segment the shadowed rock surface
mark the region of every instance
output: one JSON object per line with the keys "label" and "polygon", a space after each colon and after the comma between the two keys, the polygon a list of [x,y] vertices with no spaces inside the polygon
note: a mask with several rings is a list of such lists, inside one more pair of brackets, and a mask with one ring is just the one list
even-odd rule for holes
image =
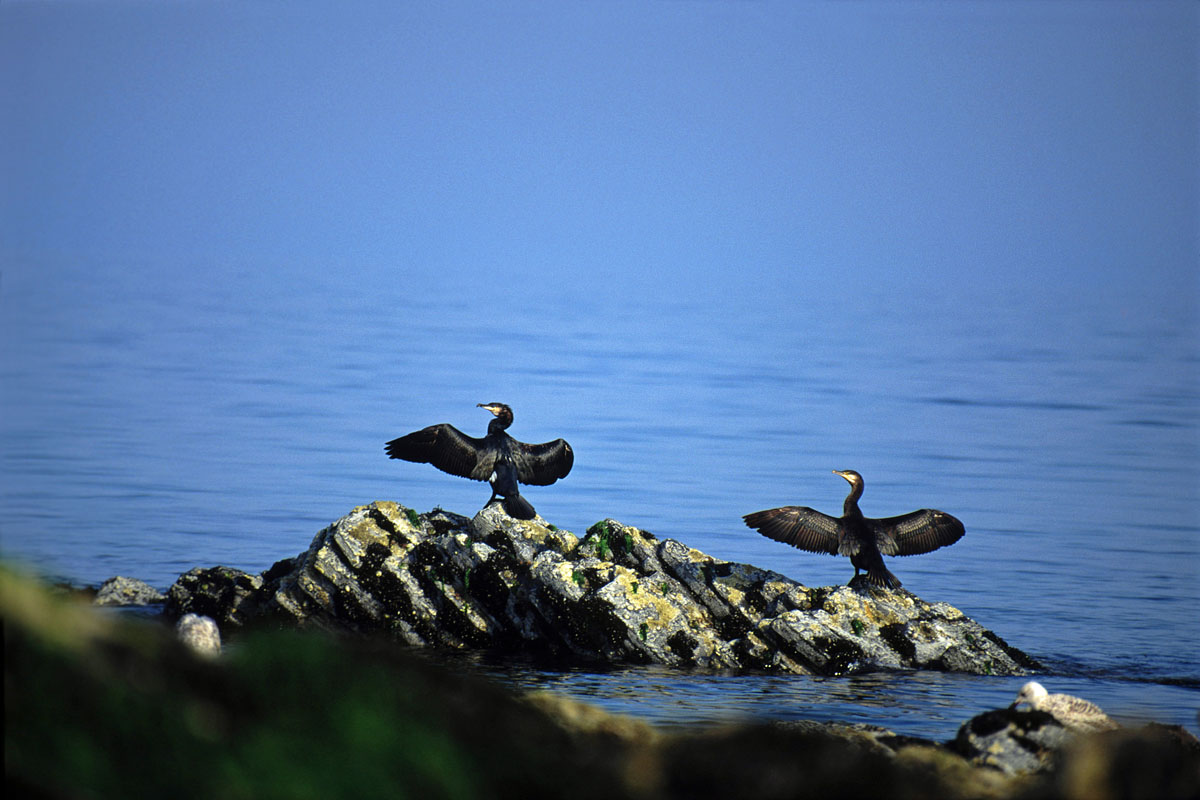
{"label": "shadowed rock surface", "polygon": [[674,540],[665,540],[607,518],[591,527],[582,539],[541,520],[515,521],[494,502],[471,519],[439,509],[424,515],[388,501],[362,506],[318,533],[308,551],[257,576],[222,567],[191,570],[169,589],[168,615],[195,613],[213,617],[224,629],[257,623],[358,631],[384,631],[411,645],[519,651],[582,662],[659,664],[710,669],[760,669],[802,674],[836,675],[884,669],[926,669],[996,675],[1022,675],[1037,663],[946,603],[927,603],[909,592],[845,586],[810,588],[772,571],[716,559]]}
{"label": "shadowed rock surface", "polygon": [[[693,733],[665,733],[641,722],[543,691],[523,697],[421,658],[380,638],[334,637],[290,631],[247,632],[236,647],[219,659],[200,658],[161,624],[102,613],[86,603],[56,597],[0,568],[0,618],[4,622],[5,784],[16,796],[52,798],[109,797],[355,797],[483,798],[488,797],[718,798],[827,798],[842,797],[935,798],[1191,798],[1200,795],[1200,742],[1181,729],[1157,725],[1077,736],[1037,770],[1014,775],[966,759],[953,748],[871,726],[807,722],[723,726]],[[1029,719],[1039,712],[1011,712]]]}
{"label": "shadowed rock surface", "polygon": [[1017,774],[1046,770],[1052,766],[1058,752],[1071,741],[1072,735],[1053,716],[1046,712],[999,709],[977,715],[962,725],[952,746],[957,752],[974,763],[995,768],[1007,774]]}

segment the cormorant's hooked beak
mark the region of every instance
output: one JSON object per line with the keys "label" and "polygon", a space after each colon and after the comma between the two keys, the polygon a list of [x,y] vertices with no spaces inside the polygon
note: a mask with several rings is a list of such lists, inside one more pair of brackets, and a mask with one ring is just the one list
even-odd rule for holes
{"label": "cormorant's hooked beak", "polygon": [[847,472],[838,470],[832,470],[832,473],[841,477],[851,483],[854,482]]}
{"label": "cormorant's hooked beak", "polygon": [[483,408],[497,416],[501,413],[501,405],[494,403],[478,403],[477,407]]}

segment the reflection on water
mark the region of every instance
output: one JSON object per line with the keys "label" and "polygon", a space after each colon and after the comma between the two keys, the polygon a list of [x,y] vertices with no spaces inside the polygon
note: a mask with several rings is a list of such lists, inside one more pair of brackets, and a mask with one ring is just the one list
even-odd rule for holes
{"label": "reflection on water", "polygon": [[[772,568],[812,586],[845,583],[852,571],[845,560],[804,553],[762,538],[740,524],[744,512],[791,503],[838,514],[846,487],[830,470],[854,468],[865,476],[864,513],[882,517],[924,507],[940,508],[964,520],[968,534],[951,548],[888,564],[912,592],[955,605],[1059,673],[1053,690],[1075,690],[1115,712],[1194,724],[1195,681],[1200,678],[1200,475],[1200,360],[1193,318],[1125,307],[1126,298],[1060,304],[1054,297],[1027,297],[1005,309],[976,297],[943,298],[921,315],[902,313],[886,297],[831,295],[802,307],[735,295],[708,302],[568,293],[530,315],[514,315],[504,297],[455,315],[442,304],[412,302],[403,286],[350,290],[315,275],[290,285],[244,275],[158,279],[99,268],[50,281],[6,273],[0,301],[2,336],[3,553],[70,581],[96,584],[115,574],[135,575],[163,588],[192,566],[222,564],[257,571],[304,549],[319,529],[358,504],[380,499],[471,514],[489,497],[487,487],[383,456],[383,441],[439,421],[482,435],[488,419],[474,404],[498,399],[515,407],[514,435],[526,442],[568,438],[577,454],[574,472],[552,487],[530,487],[529,498],[547,520],[578,533],[607,516],[728,559]],[[904,726],[923,716],[942,738],[966,715],[1005,702],[1016,686],[1007,680],[917,675],[830,679],[626,673],[526,673],[513,668],[511,682],[553,686],[673,725],[733,716],[857,719]],[[1131,683],[1134,674],[1161,684]]]}

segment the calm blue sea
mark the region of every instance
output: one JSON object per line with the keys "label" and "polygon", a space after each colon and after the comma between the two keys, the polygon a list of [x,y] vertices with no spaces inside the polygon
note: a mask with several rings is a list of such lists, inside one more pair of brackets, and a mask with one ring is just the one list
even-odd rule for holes
{"label": "calm blue sea", "polygon": [[[568,438],[577,454],[575,470],[555,486],[529,488],[527,495],[546,520],[578,533],[607,516],[727,559],[775,569],[812,586],[844,583],[853,573],[847,560],[793,551],[742,526],[741,514],[777,505],[800,504],[839,514],[847,485],[830,470],[857,469],[867,480],[862,509],[872,517],[937,507],[964,520],[968,535],[950,549],[889,564],[910,590],[929,601],[948,601],[1047,665],[1047,688],[1087,696],[1124,721],[1150,719],[1196,727],[1200,696],[1200,344],[1194,287],[1185,287],[1177,303],[1152,303],[1135,293],[1084,287],[1059,292],[908,285],[901,276],[880,286],[798,276],[777,287],[731,275],[719,285],[699,286],[645,276],[558,285],[552,273],[462,277],[326,266],[313,268],[144,262],[96,264],[64,258],[62,262],[9,264],[0,276],[2,501],[1,554],[54,578],[93,585],[120,573],[164,588],[192,566],[228,565],[256,572],[305,549],[318,530],[356,505],[382,499],[473,514],[489,496],[488,487],[383,456],[386,439],[441,421],[478,436],[489,418],[475,403],[500,400],[515,407],[514,435],[526,442]],[[1021,680],[938,674],[887,674],[838,679],[690,674],[658,669],[557,673],[513,664],[483,667],[516,686],[553,688],[673,727],[742,717],[828,719],[876,723],[917,735],[947,739],[970,714],[1009,703]]]}

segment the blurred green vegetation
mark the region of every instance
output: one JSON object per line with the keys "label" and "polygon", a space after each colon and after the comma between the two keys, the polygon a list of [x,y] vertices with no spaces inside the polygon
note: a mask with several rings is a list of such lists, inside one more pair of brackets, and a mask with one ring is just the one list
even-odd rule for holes
{"label": "blurred green vegetation", "polygon": [[460,676],[390,647],[302,632],[255,633],[244,636],[215,664],[194,658],[165,627],[147,621],[127,621],[65,599],[49,598],[34,583],[0,572],[0,610],[4,612],[5,660],[5,758],[8,783],[49,796],[73,797],[336,798],[473,798],[498,792],[537,793],[616,787],[610,770],[596,769],[596,751],[578,746],[542,712],[491,685]]}

